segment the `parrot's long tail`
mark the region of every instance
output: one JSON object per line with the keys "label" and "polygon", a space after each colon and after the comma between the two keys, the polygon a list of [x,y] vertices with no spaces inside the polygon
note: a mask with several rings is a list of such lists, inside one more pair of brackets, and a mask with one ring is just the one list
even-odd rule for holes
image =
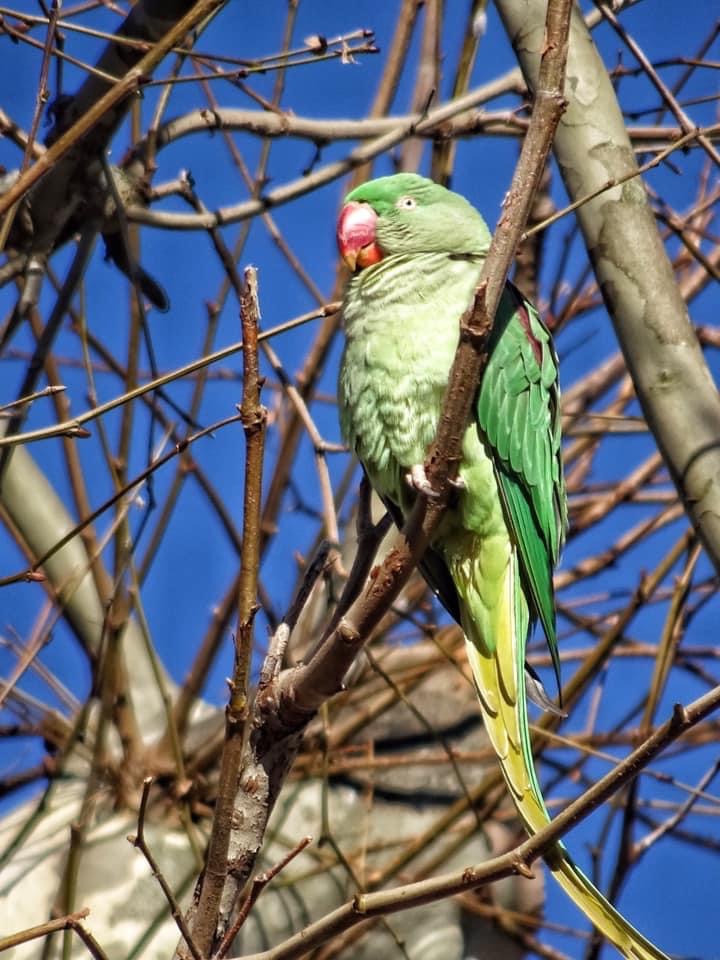
{"label": "parrot's long tail", "polygon": [[[499,758],[504,775],[520,816],[529,834],[534,835],[550,821],[535,772],[528,726],[524,676],[525,643],[528,627],[528,611],[518,574],[516,554],[512,551],[505,570],[488,588],[487,581],[478,580],[478,570],[468,577],[468,566],[454,577],[462,603],[463,625],[466,634],[468,654],[488,735]],[[562,844],[558,844],[546,861],[555,878],[575,903],[602,934],[629,960],[668,960],[667,956],[630,925],[571,860]]]}

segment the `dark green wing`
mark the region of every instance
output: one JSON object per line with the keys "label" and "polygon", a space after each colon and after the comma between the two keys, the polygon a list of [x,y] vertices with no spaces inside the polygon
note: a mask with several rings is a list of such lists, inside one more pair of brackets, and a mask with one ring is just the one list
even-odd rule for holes
{"label": "dark green wing", "polygon": [[477,405],[478,425],[492,452],[509,528],[518,548],[522,581],[526,589],[532,618],[541,621],[548,642],[559,689],[560,681],[552,575],[564,538],[567,525],[566,499],[560,452],[561,433],[557,360],[549,333],[533,306],[525,301],[516,289],[509,284],[502,297],[495,326],[496,337],[481,385]]}

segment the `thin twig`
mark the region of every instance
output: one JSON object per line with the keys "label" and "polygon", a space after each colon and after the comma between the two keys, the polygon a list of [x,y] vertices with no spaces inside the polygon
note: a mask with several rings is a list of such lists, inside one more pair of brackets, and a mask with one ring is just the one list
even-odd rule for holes
{"label": "thin twig", "polygon": [[167,901],[171,915],[188,947],[194,960],[202,960],[202,954],[195,943],[185,922],[182,910],[176,899],[170,886],[165,878],[146,841],[144,831],[150,789],[153,781],[153,777],[146,777],[143,782],[143,787],[138,816],[138,829],[136,835],[130,835],[126,838],[135,848],[140,850],[147,861],[153,876],[157,881]]}

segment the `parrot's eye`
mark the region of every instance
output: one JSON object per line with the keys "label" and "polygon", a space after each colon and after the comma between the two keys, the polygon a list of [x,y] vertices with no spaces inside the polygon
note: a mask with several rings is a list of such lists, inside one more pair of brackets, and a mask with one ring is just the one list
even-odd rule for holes
{"label": "parrot's eye", "polygon": [[416,201],[413,197],[409,196],[403,196],[397,201],[396,206],[397,209],[406,210],[410,210],[415,209],[416,205]]}

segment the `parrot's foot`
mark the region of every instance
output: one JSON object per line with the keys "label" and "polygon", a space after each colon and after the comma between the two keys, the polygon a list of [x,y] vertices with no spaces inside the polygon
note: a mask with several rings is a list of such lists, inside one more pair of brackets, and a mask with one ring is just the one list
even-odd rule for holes
{"label": "parrot's foot", "polygon": [[[405,479],[410,488],[430,499],[438,499],[441,494],[433,489],[427,477],[423,464],[414,464],[409,472],[405,474]],[[459,476],[454,478],[448,478],[448,482],[450,486],[457,490],[464,490],[466,486],[463,478]]]}
{"label": "parrot's foot", "polygon": [[433,489],[427,477],[423,463],[419,463],[412,466],[410,470],[405,476],[406,482],[410,488],[430,499],[438,499],[439,493]]}
{"label": "parrot's foot", "polygon": [[455,477],[448,477],[448,482],[452,488],[458,491],[463,491],[467,489],[466,484],[462,476],[459,475]]}

